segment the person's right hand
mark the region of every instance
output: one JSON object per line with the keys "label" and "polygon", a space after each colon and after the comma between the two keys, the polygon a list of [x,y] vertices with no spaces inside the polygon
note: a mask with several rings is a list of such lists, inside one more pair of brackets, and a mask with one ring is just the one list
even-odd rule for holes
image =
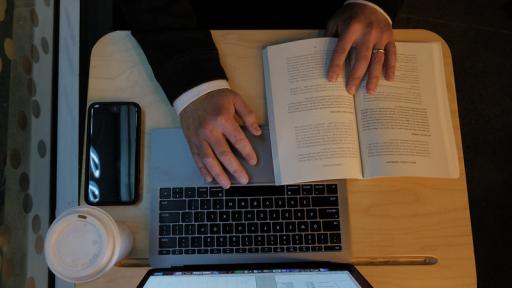
{"label": "person's right hand", "polygon": [[229,177],[224,170],[223,166],[242,184],[248,183],[249,176],[229,147],[228,141],[235,147],[250,165],[255,165],[257,161],[257,156],[239,124],[239,118],[252,134],[261,135],[261,130],[257,123],[255,114],[238,93],[230,89],[219,89],[205,94],[187,106],[180,113],[181,126],[196,164],[205,180],[210,183],[214,178],[222,187],[227,188],[231,185]]}

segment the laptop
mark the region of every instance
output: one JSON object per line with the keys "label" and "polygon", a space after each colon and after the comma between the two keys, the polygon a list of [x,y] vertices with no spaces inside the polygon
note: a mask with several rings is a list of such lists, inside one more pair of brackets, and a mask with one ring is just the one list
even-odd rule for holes
{"label": "laptop", "polygon": [[187,265],[269,263],[280,263],[313,261],[350,262],[350,239],[347,204],[347,197],[343,181],[338,180],[287,185],[275,185],[269,132],[267,127],[262,127],[262,135],[256,136],[245,132],[258,157],[258,164],[254,167],[241,160],[250,177],[250,182],[246,185],[233,184],[231,188],[225,189],[214,183],[206,183],[196,167],[181,129],[177,128],[154,129],[150,131],[149,146],[149,186],[151,198],[150,236],[150,263],[152,267],[164,268]]}
{"label": "laptop", "polygon": [[353,265],[336,263],[308,262],[304,263],[259,264],[243,265],[219,265],[191,266],[176,268],[152,269],[148,271],[137,287],[144,288],[179,287],[209,288],[226,287],[249,288],[320,288],[372,288],[371,284],[363,277]]}

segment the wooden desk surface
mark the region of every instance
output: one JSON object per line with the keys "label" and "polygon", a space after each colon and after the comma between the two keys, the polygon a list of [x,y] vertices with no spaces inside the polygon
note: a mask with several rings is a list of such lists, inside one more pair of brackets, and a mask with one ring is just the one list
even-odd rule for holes
{"label": "wooden desk surface", "polygon": [[[415,42],[438,41],[442,43],[449,100],[459,159],[460,179],[405,178],[391,178],[371,180],[348,180],[349,211],[352,237],[353,255],[357,257],[395,255],[436,255],[439,260],[439,264],[427,266],[363,266],[357,267],[375,287],[476,287],[476,276],[467,192],[451,56],[448,46],[437,34],[424,30],[394,30],[396,41],[411,41]],[[144,160],[148,154],[146,147],[148,131],[153,128],[180,126],[178,118],[170,106],[163,92],[152,75],[151,70],[140,48],[128,32],[114,32],[101,39],[93,49],[90,70],[88,102],[101,101],[136,101],[142,106],[145,132],[143,142]],[[318,36],[319,30],[267,30],[263,31],[214,31],[213,35],[220,52],[222,63],[229,77],[232,88],[240,93],[256,112],[260,123],[266,123],[261,60],[261,48],[269,44]],[[128,224],[135,237],[135,244],[130,257],[148,257],[148,232],[150,195],[145,188],[140,203],[132,207],[110,207],[104,208],[115,218]],[[122,268],[116,267],[99,279],[78,287],[133,287],[138,283],[148,268]],[[144,174],[141,187],[147,187],[147,161],[142,161]]]}

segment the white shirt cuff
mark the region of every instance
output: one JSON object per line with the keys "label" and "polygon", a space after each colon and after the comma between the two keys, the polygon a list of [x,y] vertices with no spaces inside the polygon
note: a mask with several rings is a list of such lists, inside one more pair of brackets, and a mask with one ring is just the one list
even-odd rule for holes
{"label": "white shirt cuff", "polygon": [[392,26],[392,21],[388,14],[381,8],[377,5],[371,2],[363,0],[348,0],[343,4],[346,5],[352,3],[356,3],[368,5],[376,9],[384,15]]}
{"label": "white shirt cuff", "polygon": [[184,108],[203,95],[215,90],[227,88],[230,88],[229,83],[223,79],[215,80],[203,83],[189,90],[182,94],[174,101],[173,106],[176,111],[179,115]]}

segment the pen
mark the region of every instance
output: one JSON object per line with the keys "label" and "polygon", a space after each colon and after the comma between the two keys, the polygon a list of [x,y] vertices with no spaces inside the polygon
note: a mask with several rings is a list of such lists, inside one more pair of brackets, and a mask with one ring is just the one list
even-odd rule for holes
{"label": "pen", "polygon": [[431,265],[435,264],[439,261],[435,256],[427,255],[399,255],[395,256],[373,257],[357,257],[353,258],[351,263],[354,265],[365,265],[369,266],[374,265]]}

